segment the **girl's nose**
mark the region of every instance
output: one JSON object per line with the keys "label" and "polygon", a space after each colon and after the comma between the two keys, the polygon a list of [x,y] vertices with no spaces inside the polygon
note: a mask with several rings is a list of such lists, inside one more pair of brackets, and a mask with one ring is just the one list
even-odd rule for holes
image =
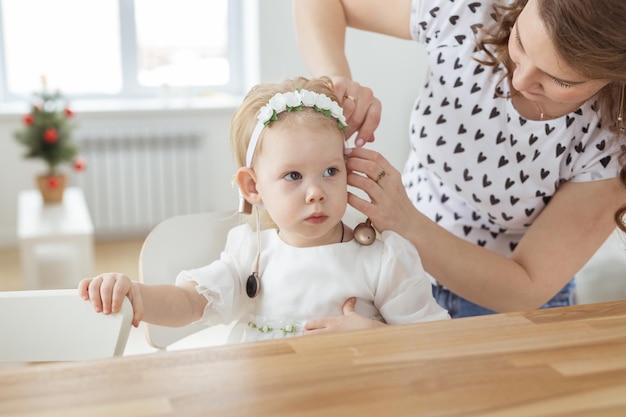
{"label": "girl's nose", "polygon": [[316,184],[312,184],[307,188],[306,199],[307,204],[310,204],[316,202],[324,202],[325,200],[325,194],[320,186]]}

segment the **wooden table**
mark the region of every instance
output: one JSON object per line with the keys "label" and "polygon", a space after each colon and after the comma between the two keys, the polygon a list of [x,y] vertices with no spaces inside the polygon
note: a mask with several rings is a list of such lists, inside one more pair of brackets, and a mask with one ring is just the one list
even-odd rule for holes
{"label": "wooden table", "polygon": [[93,362],[32,365],[24,368],[0,371],[0,416],[107,416],[386,416],[568,416],[626,416],[626,301],[622,301],[512,314],[506,314],[310,337],[126,357]]}

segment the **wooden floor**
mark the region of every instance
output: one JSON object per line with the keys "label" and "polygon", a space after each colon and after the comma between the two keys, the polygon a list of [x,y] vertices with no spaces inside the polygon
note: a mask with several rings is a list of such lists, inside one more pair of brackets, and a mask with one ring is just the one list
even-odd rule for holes
{"label": "wooden floor", "polygon": [[[94,274],[105,272],[121,272],[127,274],[133,279],[138,279],[138,264],[140,251],[144,238],[132,240],[108,241],[96,242],[94,252]],[[0,248],[0,291],[23,290],[23,283],[21,273],[19,249],[15,248]]]}

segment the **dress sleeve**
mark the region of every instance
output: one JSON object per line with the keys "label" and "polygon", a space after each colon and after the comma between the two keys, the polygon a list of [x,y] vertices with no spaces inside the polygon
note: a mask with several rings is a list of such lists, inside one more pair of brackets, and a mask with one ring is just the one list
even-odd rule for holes
{"label": "dress sleeve", "polygon": [[245,280],[247,276],[243,277],[244,266],[250,258],[250,251],[254,250],[250,245],[249,225],[243,225],[234,228],[229,233],[224,251],[220,254],[220,259],[200,268],[181,271],[175,280],[177,285],[187,281],[192,281],[196,283],[196,291],[204,296],[208,301],[201,319],[196,322],[208,325],[229,324],[243,313],[248,301],[245,291]]}
{"label": "dress sleeve", "polygon": [[375,304],[388,324],[402,324],[446,319],[450,318],[448,312],[438,305],[432,294],[432,286],[424,271],[419,255],[411,243],[394,232],[384,230],[382,237],[384,245],[380,276],[375,298]]}

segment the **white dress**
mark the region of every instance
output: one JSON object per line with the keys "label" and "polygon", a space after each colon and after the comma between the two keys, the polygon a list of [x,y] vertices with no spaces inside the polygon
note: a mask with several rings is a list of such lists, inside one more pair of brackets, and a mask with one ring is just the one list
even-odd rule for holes
{"label": "white dress", "polygon": [[198,269],[182,271],[175,282],[192,281],[197,283],[197,291],[205,296],[209,302],[199,323],[212,325],[237,321],[230,339],[233,342],[257,340],[301,335],[306,321],[316,318],[341,315],[344,302],[351,297],[357,297],[356,312],[366,317],[378,319],[389,324],[398,324],[447,319],[449,314],[438,305],[432,295],[431,285],[424,272],[418,253],[409,241],[390,231],[383,232],[381,240],[376,240],[371,246],[363,246],[353,240],[349,242],[302,248],[290,246],[281,240],[276,229],[261,231],[260,292],[253,300],[246,295],[245,283],[252,270],[257,251],[257,236],[248,224],[232,228],[219,260]]}

